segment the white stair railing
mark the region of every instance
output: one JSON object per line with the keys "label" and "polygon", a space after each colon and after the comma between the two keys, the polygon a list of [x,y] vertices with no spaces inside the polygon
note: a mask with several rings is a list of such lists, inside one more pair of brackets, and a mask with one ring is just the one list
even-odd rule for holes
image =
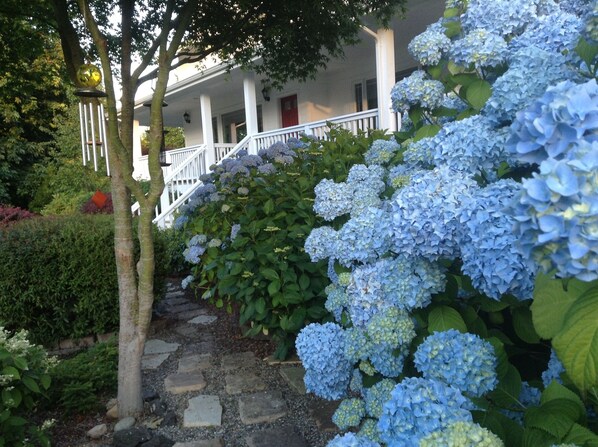
{"label": "white stair railing", "polygon": [[[217,163],[236,154],[240,150],[244,149],[251,153],[257,153],[260,149],[264,149],[277,142],[286,142],[290,137],[299,138],[305,135],[313,136],[319,139],[328,139],[328,123],[332,123],[355,134],[359,131],[365,131],[378,128],[378,109],[365,111],[310,123],[261,133],[253,136],[247,136],[236,145],[232,144],[216,143],[214,149]],[[171,226],[174,222],[174,216],[179,207],[187,203],[192,194],[202,183],[199,179],[202,174],[208,173],[208,166],[206,166],[206,154],[207,148],[204,144],[192,147],[180,149],[180,154],[191,154],[183,161],[177,160],[178,166],[172,166],[171,171],[165,179],[165,187],[159,204],[156,208],[154,221],[159,227],[164,228]],[[139,204],[137,203],[131,208],[134,214],[139,213]]]}

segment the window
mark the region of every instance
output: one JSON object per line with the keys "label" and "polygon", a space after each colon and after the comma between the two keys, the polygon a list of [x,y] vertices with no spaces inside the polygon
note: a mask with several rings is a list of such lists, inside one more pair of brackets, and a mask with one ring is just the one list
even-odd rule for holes
{"label": "window", "polygon": [[373,109],[378,107],[377,90],[377,85],[376,78],[374,78],[366,81],[366,92],[367,108],[368,110]]}
{"label": "window", "polygon": [[355,85],[355,96],[356,112],[360,112],[363,111],[363,87],[361,82],[360,82],[356,84]]}
{"label": "window", "polygon": [[213,117],[212,120],[212,127],[214,143],[218,143],[219,142],[218,127],[218,122],[217,117]]}

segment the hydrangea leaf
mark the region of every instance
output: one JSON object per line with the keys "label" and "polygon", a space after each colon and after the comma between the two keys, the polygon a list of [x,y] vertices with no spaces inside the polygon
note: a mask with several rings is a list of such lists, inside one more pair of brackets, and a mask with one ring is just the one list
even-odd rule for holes
{"label": "hydrangea leaf", "polygon": [[538,407],[533,407],[528,409],[525,415],[525,422],[527,427],[539,429],[550,434],[559,440],[566,436],[576,421],[580,418],[583,413],[579,408],[576,403],[566,399],[557,399],[549,402]]}
{"label": "hydrangea leaf", "polygon": [[565,315],[562,328],[553,339],[553,346],[573,383],[583,392],[598,386],[598,287],[595,286],[583,293],[581,297],[573,303]]}
{"label": "hydrangea leaf", "polygon": [[435,125],[428,125],[424,126],[417,130],[414,137],[413,141],[418,141],[424,138],[432,137],[436,135],[440,131],[441,127],[438,125],[433,124]]}
{"label": "hydrangea leaf", "polygon": [[490,97],[492,93],[492,89],[490,84],[486,81],[482,80],[476,80],[471,83],[467,88],[466,93],[466,98],[470,105],[477,110],[481,110],[482,108]]}
{"label": "hydrangea leaf", "polygon": [[578,445],[582,445],[590,447],[598,447],[598,436],[588,429],[576,423],[575,423],[567,435],[562,441],[564,443],[570,443]]}
{"label": "hydrangea leaf", "polygon": [[579,295],[589,288],[589,283],[584,282],[574,279],[570,279],[567,283],[567,290],[564,290],[562,280],[558,279],[551,279],[549,275],[539,274],[536,278],[533,300],[531,307],[533,321],[535,329],[539,336],[545,339],[552,339],[562,328],[565,315],[576,299]]}
{"label": "hydrangea leaf", "polygon": [[508,367],[507,373],[501,377],[498,385],[496,389],[488,394],[491,401],[504,408],[517,408],[519,405],[519,397],[521,390],[521,378],[519,373],[515,367],[509,364]]}
{"label": "hydrangea leaf", "polygon": [[519,307],[512,310],[513,324],[514,330],[519,338],[524,341],[531,344],[540,343],[540,338],[534,329],[532,321],[532,315],[530,309],[527,307]]}
{"label": "hydrangea leaf", "polygon": [[480,411],[472,411],[473,418],[475,422],[488,429],[497,435],[504,441],[506,446],[520,446],[522,441],[523,433],[523,429],[519,424],[496,410],[486,412]]}
{"label": "hydrangea leaf", "polygon": [[587,67],[592,67],[596,63],[596,59],[598,56],[598,46],[590,44],[583,38],[581,38],[576,47],[575,50],[582,60],[586,63]]}
{"label": "hydrangea leaf", "polygon": [[577,394],[566,387],[559,383],[554,379],[542,393],[541,400],[541,404],[544,404],[553,400],[560,399],[566,399],[576,403],[579,408],[581,412],[585,412],[585,408],[583,402]]}
{"label": "hydrangea leaf", "polygon": [[440,306],[433,309],[428,316],[428,329],[429,333],[445,331],[451,329],[455,329],[463,333],[467,332],[467,327],[459,312],[452,308],[447,306]]}
{"label": "hydrangea leaf", "polygon": [[547,432],[539,429],[525,429],[523,437],[521,447],[536,447],[543,446],[548,447],[554,445],[558,441],[555,437]]}

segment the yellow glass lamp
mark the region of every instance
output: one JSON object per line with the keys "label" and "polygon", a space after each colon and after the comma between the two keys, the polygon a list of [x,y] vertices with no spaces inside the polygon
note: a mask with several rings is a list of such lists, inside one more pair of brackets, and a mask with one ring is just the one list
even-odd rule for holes
{"label": "yellow glass lamp", "polygon": [[107,95],[96,88],[102,82],[102,74],[100,69],[96,65],[87,63],[80,66],[77,71],[76,75],[80,86],[75,92],[76,95],[86,97],[103,97]]}

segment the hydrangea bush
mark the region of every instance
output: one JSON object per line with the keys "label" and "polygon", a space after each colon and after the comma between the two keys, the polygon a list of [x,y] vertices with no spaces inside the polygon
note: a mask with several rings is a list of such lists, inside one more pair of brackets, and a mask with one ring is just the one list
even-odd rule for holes
{"label": "hydrangea bush", "polygon": [[[330,141],[290,139],[260,150],[256,156],[243,151],[213,167],[212,173],[201,178],[203,185],[196,191],[176,220],[175,226],[184,236],[186,244],[183,254],[193,273],[184,279],[183,285],[197,290],[204,298],[213,300],[217,306],[226,306],[231,310],[238,310],[241,324],[246,326],[248,335],[264,333],[273,337],[278,346],[276,357],[284,357],[293,345],[296,332],[311,322],[331,319],[324,306],[327,264],[323,259],[330,257],[330,250],[319,244],[321,262],[313,264],[304,249],[305,239],[312,229],[345,213],[352,214],[382,201],[378,195],[384,187],[378,163],[364,170],[348,169],[353,165],[363,163],[366,150],[383,134],[379,132],[355,139],[346,131],[330,129]],[[389,141],[377,145],[368,155],[372,160],[389,162],[399,148],[398,143]],[[335,229],[323,227],[319,232],[333,244]],[[320,201],[315,201],[314,190],[317,184]],[[319,183],[329,176],[334,180]]]}
{"label": "hydrangea bush", "polygon": [[423,67],[397,83],[390,93],[395,111],[405,118],[403,130],[395,134],[395,142],[375,142],[365,155],[365,164],[353,166],[347,179],[326,178],[315,187],[314,211],[327,222],[309,233],[304,248],[314,262],[328,260],[327,308],[337,323],[311,324],[297,336],[297,351],[305,367],[307,390],[327,399],[343,399],[332,419],[341,430],[352,430],[333,439],[327,446],[509,446],[598,445],[596,407],[598,400],[598,367],[596,363],[598,320],[598,105],[596,23],[598,8],[583,0],[448,0],[444,16],[411,42],[407,50]]}

